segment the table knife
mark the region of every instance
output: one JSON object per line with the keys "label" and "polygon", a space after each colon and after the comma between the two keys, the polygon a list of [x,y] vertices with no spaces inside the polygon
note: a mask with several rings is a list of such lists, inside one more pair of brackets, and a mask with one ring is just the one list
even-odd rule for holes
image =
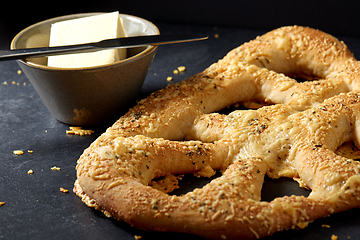
{"label": "table knife", "polygon": [[162,34],[160,35],[151,35],[128,37],[109,39],[104,40],[96,42],[81,44],[52,47],[26,48],[22,49],[6,50],[0,50],[0,61],[12,60],[37,57],[60,55],[88,52],[92,52],[106,49],[115,48],[126,48],[143,46],[154,45],[160,45],[178,43],[189,42],[193,41],[204,40],[209,37],[199,34]]}

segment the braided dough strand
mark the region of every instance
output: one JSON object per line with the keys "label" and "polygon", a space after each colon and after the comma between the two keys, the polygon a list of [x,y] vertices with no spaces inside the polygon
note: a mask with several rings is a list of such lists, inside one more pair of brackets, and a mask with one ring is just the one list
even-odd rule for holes
{"label": "braided dough strand", "polygon": [[[285,229],[306,227],[309,222],[332,213],[360,207],[360,163],[334,154],[335,149],[345,142],[353,140],[360,146],[360,96],[357,92],[359,64],[344,44],[331,36],[317,30],[295,26],[277,29],[239,47],[201,73],[158,91],[141,101],[86,149],[78,161],[76,181],[74,191],[89,206],[102,210],[105,214],[125,221],[136,227],[147,230],[185,232],[199,235],[208,239],[231,238],[251,239],[264,237]],[[213,176],[218,168],[223,172],[222,176],[213,180],[202,188],[196,189],[181,196],[172,196],[151,186],[153,179],[177,174],[192,173],[208,177]],[[286,177],[293,178],[312,190],[309,197],[297,196],[286,196],[267,202],[261,201],[261,190],[265,174],[272,178]],[[234,103],[248,101],[263,101],[275,104],[254,110],[239,110],[223,115],[215,112]],[[291,76],[315,76],[322,79],[300,83],[284,74]]]}

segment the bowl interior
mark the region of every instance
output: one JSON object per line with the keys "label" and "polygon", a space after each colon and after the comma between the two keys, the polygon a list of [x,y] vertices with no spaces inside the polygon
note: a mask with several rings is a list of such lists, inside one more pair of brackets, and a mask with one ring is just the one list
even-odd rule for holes
{"label": "bowl interior", "polygon": [[[49,47],[50,32],[51,24],[61,21],[101,14],[102,13],[83,13],[81,14],[76,14],[53,18],[34,24],[23,30],[15,36],[11,43],[11,49],[33,48],[38,47]],[[120,14],[121,19],[122,19],[125,32],[127,36],[133,36],[152,35],[159,34],[158,28],[152,23],[144,19],[137,17],[125,14]],[[38,65],[38,67],[47,67],[47,57],[42,57],[38,58],[25,59],[24,61],[32,65]],[[127,48],[127,56],[128,58],[136,55],[150,47],[137,47],[133,48]]]}

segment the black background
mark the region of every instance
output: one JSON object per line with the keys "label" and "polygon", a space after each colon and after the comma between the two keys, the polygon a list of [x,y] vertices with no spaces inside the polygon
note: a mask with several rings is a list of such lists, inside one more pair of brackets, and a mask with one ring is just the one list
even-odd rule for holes
{"label": "black background", "polygon": [[194,24],[202,24],[216,26],[228,26],[252,29],[267,30],[273,29],[285,25],[300,25],[314,27],[335,35],[360,36],[359,26],[360,22],[359,17],[360,1],[346,0],[339,1],[331,0],[325,1],[297,0],[293,1],[283,0],[258,0],[254,1],[244,0],[224,0],[220,1],[184,0],[179,1],[159,0],[150,1],[146,0],[139,0],[131,1],[127,0],[101,1],[66,1],[47,1],[41,2],[35,1],[9,2],[0,11],[0,16],[2,27],[12,31],[19,30],[31,24],[45,19],[62,15],[85,12],[93,12],[102,11],[107,12],[117,10],[124,13],[140,16],[152,21],[163,21],[171,23]]}

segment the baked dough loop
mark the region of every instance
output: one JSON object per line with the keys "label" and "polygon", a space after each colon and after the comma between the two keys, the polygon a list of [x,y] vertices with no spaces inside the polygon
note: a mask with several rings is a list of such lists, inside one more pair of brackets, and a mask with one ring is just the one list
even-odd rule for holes
{"label": "baked dough loop", "polygon": [[[86,149],[78,161],[76,181],[74,191],[87,205],[103,211],[106,215],[125,221],[138,228],[148,230],[192,233],[210,239],[247,239],[260,238],[288,228],[302,228],[315,219],[337,212],[360,207],[360,162],[334,154],[335,149],[344,142],[353,141],[359,145],[360,131],[359,64],[344,44],[328,34],[309,28],[294,26],[274,30],[233,50],[222,59],[201,73],[179,83],[172,84],[141,101]],[[201,188],[196,189],[181,196],[169,195],[150,186],[153,179],[187,173],[195,173],[200,176],[212,176],[216,169],[220,169],[224,173]],[[261,201],[261,190],[265,174],[272,178],[289,177],[312,190],[309,196],[287,196],[276,198],[269,202]],[[223,115],[215,112],[234,103],[262,101],[273,104],[254,110],[239,110]],[[289,76],[316,79],[311,81],[298,82]]]}

